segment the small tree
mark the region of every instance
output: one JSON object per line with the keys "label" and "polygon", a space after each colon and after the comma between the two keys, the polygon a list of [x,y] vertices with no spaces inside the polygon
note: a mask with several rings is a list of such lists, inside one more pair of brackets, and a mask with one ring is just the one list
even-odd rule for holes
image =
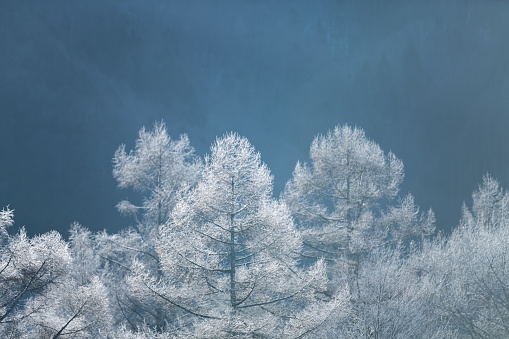
{"label": "small tree", "polygon": [[3,208],[0,212],[0,236],[5,237],[7,236],[7,232],[6,228],[13,225],[14,223],[14,219],[13,221],[14,215],[14,211],[9,209],[9,207],[5,207],[7,208]]}
{"label": "small tree", "polygon": [[136,206],[126,200],[120,202],[117,206],[121,214],[138,216],[138,211],[142,210],[141,219],[137,219],[137,227],[141,235],[145,238],[156,237],[160,226],[166,223],[178,197],[179,190],[185,187],[194,185],[199,178],[202,164],[195,155],[188,138],[184,133],[179,140],[172,140],[168,134],[164,123],[155,123],[153,131],[146,131],[144,127],[140,130],[134,151],[126,153],[124,144],[120,146],[113,159],[114,166],[112,175],[117,179],[119,188],[130,188],[148,195],[146,195],[141,206]]}

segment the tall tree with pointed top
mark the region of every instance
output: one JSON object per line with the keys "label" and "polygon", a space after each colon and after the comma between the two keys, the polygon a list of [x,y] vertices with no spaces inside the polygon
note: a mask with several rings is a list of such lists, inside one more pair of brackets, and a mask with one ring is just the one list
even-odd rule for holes
{"label": "tall tree with pointed top", "polygon": [[[286,206],[272,197],[272,177],[269,170],[247,139],[234,134],[228,134],[216,141],[211,148],[211,155],[206,158],[202,181],[175,206],[169,223],[162,227],[158,250],[161,260],[163,273],[168,279],[154,280],[140,274],[132,279],[139,284],[141,291],[144,287],[152,289],[171,305],[178,304],[184,314],[192,315],[191,327],[193,336],[200,337],[250,336],[274,337],[304,332],[319,323],[320,315],[326,314],[325,307],[322,313],[309,307],[318,303],[317,296],[325,286],[324,266],[321,262],[307,270],[300,269],[297,264],[301,240],[294,227],[290,213]],[[308,312],[307,320],[302,318],[304,310]]]}

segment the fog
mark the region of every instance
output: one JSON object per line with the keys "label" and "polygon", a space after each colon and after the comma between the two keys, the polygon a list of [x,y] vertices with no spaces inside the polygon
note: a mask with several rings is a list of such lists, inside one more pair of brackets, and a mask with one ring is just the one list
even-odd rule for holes
{"label": "fog", "polygon": [[118,189],[111,173],[113,153],[122,142],[132,149],[140,126],[151,127],[155,121],[164,120],[172,137],[186,132],[199,155],[205,154],[216,137],[233,130],[252,141],[275,176],[275,194],[279,194],[298,160],[307,162],[309,146],[314,136],[345,123],[363,128],[386,152],[393,151],[405,164],[405,181],[400,195],[411,192],[422,209],[434,208],[438,228],[449,232],[458,222],[462,203],[471,201],[471,194],[487,172],[509,188],[509,43],[509,3],[498,1],[377,1],[182,1],[102,0],[18,1],[0,0],[0,206],[10,205],[16,212],[16,227],[26,226],[29,235],[55,229],[65,233],[71,222],[78,221],[93,230],[119,230],[133,222],[118,215],[114,204],[132,193]]}

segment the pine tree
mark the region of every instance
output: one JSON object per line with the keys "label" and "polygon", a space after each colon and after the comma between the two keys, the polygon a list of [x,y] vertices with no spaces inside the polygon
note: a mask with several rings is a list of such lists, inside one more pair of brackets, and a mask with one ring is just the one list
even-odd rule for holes
{"label": "pine tree", "polygon": [[202,181],[176,204],[169,222],[161,228],[161,237],[158,246],[158,254],[162,262],[163,279],[157,279],[145,273],[142,265],[138,265],[138,274],[132,276],[131,281],[139,286],[139,290],[149,290],[157,294],[171,306],[177,306],[182,312],[181,325],[188,325],[182,333],[196,337],[260,336],[271,337],[296,335],[309,330],[320,322],[334,303],[328,305],[321,310],[315,307],[325,284],[324,267],[321,261],[307,270],[299,269],[298,262],[301,240],[294,227],[290,213],[286,205],[272,198],[272,176],[248,140],[235,134],[229,134],[217,140],[211,148],[211,156],[206,158]]}

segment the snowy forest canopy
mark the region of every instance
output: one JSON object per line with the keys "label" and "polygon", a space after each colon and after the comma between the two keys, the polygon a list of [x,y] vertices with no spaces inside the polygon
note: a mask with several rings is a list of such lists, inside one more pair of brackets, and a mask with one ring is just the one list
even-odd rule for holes
{"label": "snowy forest canopy", "polygon": [[279,197],[274,197],[272,175],[251,142],[234,132],[217,138],[204,158],[197,156],[186,134],[173,140],[162,121],[149,130],[141,128],[133,150],[127,151],[125,144],[119,147],[113,157],[113,175],[120,188],[140,192],[144,198],[138,202],[123,200],[117,206],[119,212],[129,218],[131,226],[115,234],[105,232],[93,233],[76,222],[71,226],[68,241],[55,231],[31,237],[22,229],[16,234],[9,234],[15,213],[6,206],[0,213],[0,335],[5,338],[323,338],[498,338],[509,337],[509,250],[506,244],[509,234],[509,196],[489,174],[474,193],[472,206],[464,205],[458,226],[449,237],[435,232],[434,211],[421,211],[410,194],[403,196],[398,192],[404,176],[403,163],[392,152],[386,153],[359,128],[340,124],[324,135],[319,135],[311,142],[309,163],[297,163],[292,177]]}

